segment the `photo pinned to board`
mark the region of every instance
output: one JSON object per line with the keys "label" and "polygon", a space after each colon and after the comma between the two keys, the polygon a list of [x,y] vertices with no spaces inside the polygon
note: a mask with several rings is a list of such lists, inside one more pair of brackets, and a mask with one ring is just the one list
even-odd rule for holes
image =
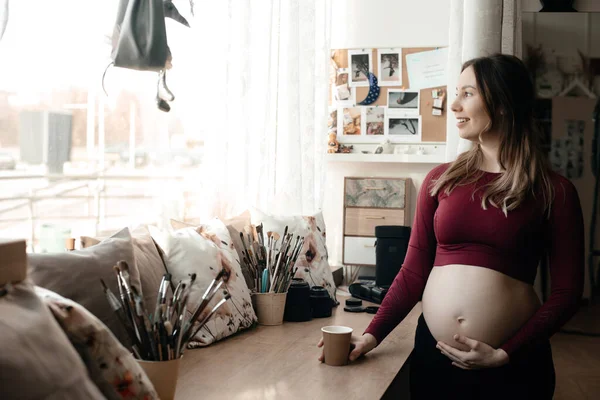
{"label": "photo pinned to board", "polygon": [[420,92],[417,90],[389,89],[387,94],[388,98],[388,111],[390,115],[414,116],[415,117],[420,115]]}
{"label": "photo pinned to board", "polygon": [[381,136],[385,134],[384,124],[385,126],[386,107],[376,106],[368,106],[363,108],[363,126],[362,130],[365,135],[369,137],[377,136]]}
{"label": "photo pinned to board", "polygon": [[352,143],[357,142],[357,138],[361,137],[362,131],[362,107],[342,107],[338,109],[338,121],[337,140],[341,143]]}
{"label": "photo pinned to board", "polygon": [[421,142],[421,116],[402,116],[390,115],[388,108],[388,114],[385,118],[385,135],[393,142],[406,142],[410,143],[415,142]]}
{"label": "photo pinned to board", "polygon": [[372,53],[372,49],[362,49],[358,50],[348,50],[348,53],[350,69],[348,77],[349,79],[349,84],[351,87],[362,86],[369,86],[369,73],[373,72]]}
{"label": "photo pinned to board", "polygon": [[349,85],[349,68],[341,68],[337,70],[336,84],[332,88],[332,98],[336,106],[341,107],[351,107],[356,105],[356,92],[355,88]]}
{"label": "photo pinned to board", "polygon": [[402,86],[402,50],[398,48],[389,48],[387,49],[378,49],[378,55],[377,59],[378,63],[378,69],[377,74],[380,86]]}

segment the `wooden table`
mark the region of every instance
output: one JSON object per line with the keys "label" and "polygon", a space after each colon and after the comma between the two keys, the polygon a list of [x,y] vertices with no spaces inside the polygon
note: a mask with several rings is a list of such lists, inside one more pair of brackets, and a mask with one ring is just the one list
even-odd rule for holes
{"label": "wooden table", "polygon": [[186,350],[180,368],[176,400],[209,399],[375,399],[397,393],[400,371],[407,361],[414,344],[414,334],[421,307],[420,302],[396,329],[375,349],[366,356],[346,366],[334,367],[321,363],[317,359],[321,351],[316,345],[321,336],[320,328],[329,325],[345,325],[353,328],[355,334],[361,335],[374,315],[363,313],[351,313],[343,311],[344,297],[339,296],[341,305],[334,309],[332,317],[297,323],[287,322],[278,326],[261,326],[238,334],[205,348]]}

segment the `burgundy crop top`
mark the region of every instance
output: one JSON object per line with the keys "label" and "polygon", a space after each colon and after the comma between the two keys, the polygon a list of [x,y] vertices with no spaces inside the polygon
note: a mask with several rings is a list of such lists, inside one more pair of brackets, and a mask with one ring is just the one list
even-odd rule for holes
{"label": "burgundy crop top", "polygon": [[458,186],[447,196],[442,189],[435,197],[430,195],[431,184],[448,168],[449,164],[444,164],[435,168],[426,176],[419,192],[409,245],[403,265],[392,284],[380,308],[365,332],[373,335],[379,344],[404,318],[421,299],[431,268],[452,264],[474,265],[495,270],[532,285],[536,276],[539,261],[544,253],[548,254],[551,283],[551,292],[549,298],[537,311],[501,348],[509,354],[522,347],[550,337],[573,316],[577,309],[583,289],[584,275],[584,234],[582,210],[576,189],[570,181],[554,172],[550,175],[555,194],[549,219],[543,212],[539,199],[530,198],[505,216],[501,209],[489,205],[485,211],[481,206],[482,186],[493,180],[499,174],[486,172],[473,184]]}

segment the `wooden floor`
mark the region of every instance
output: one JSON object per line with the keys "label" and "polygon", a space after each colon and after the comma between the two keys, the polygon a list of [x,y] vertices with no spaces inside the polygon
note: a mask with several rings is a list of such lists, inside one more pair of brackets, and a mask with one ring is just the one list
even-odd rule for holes
{"label": "wooden floor", "polygon": [[[587,337],[562,333],[556,333],[551,340],[557,381],[554,400],[595,400],[600,399],[600,337]],[[592,307],[583,307],[573,319],[564,328],[592,332],[600,335],[600,304]]]}

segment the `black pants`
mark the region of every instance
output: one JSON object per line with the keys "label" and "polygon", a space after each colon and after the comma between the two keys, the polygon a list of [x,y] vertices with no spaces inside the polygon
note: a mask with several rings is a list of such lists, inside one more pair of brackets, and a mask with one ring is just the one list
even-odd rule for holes
{"label": "black pants", "polygon": [[513,354],[509,363],[500,367],[475,370],[465,370],[451,365],[452,361],[440,352],[436,347],[437,342],[429,330],[422,314],[418,322],[415,339],[415,346],[411,356],[410,367],[410,382],[411,400],[458,399],[462,400],[473,399],[504,399],[508,400],[527,399],[552,399],[555,386],[555,374],[550,344],[548,340],[541,345],[531,349],[525,354],[520,355],[518,351]]}

